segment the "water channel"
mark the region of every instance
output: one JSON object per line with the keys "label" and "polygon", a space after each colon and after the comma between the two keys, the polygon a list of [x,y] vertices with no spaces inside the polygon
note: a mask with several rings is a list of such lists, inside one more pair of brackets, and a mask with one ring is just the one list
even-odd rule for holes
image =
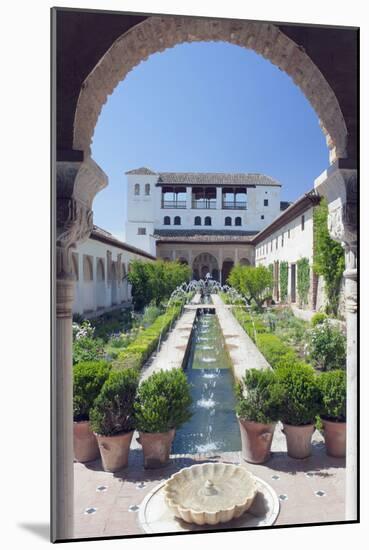
{"label": "water channel", "polygon": [[193,415],[190,421],[177,430],[172,452],[176,454],[186,453],[190,454],[214,452],[239,451],[241,447],[239,429],[235,411],[234,379],[232,373],[230,359],[225,348],[223,336],[215,313],[204,313],[200,311],[194,327],[189,355],[185,370],[190,384],[193,401],[192,408]]}

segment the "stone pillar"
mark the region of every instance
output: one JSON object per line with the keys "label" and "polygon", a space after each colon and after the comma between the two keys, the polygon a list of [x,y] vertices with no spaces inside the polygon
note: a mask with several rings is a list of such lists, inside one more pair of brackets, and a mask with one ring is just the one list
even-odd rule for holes
{"label": "stone pillar", "polygon": [[217,210],[221,210],[222,208],[222,189],[221,187],[217,187],[216,190],[216,208]]}
{"label": "stone pillar", "polygon": [[331,237],[335,240],[341,242],[345,250],[345,269],[344,273],[345,289],[345,305],[347,336],[347,433],[346,456],[346,483],[345,520],[357,520],[357,385],[357,173],[355,169],[347,168],[342,161],[343,167],[338,163],[322,174],[315,182],[315,188],[319,193],[327,198],[328,204],[328,226]]}
{"label": "stone pillar", "polygon": [[[191,210],[192,208],[192,188],[190,187],[186,187],[186,206],[187,210]],[[191,220],[191,225],[193,222],[193,220]]]}
{"label": "stone pillar", "polygon": [[88,238],[93,227],[92,202],[96,192],[107,185],[107,177],[91,158],[84,162],[57,162],[56,173],[56,226],[54,235],[56,242],[56,254],[54,261],[53,281],[56,299],[53,305],[54,313],[54,321],[52,326],[53,338],[52,385],[52,501],[51,536],[53,541],[73,538],[74,497],[73,462],[74,457],[73,446],[73,389],[72,366],[72,309],[74,294],[74,281],[71,260],[71,253],[75,244]]}

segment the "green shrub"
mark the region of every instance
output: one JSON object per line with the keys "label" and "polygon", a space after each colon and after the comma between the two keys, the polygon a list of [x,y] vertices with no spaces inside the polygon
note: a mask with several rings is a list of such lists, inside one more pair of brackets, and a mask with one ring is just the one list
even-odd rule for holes
{"label": "green shrub", "polygon": [[133,430],[135,426],[134,421],[134,405],[138,384],[138,373],[133,369],[128,369],[121,370],[112,370],[110,373],[94,403],[94,405],[90,412],[90,417],[92,430],[101,435],[108,436]]}
{"label": "green shrub", "polygon": [[280,287],[280,298],[282,302],[285,302],[287,298],[288,292],[288,262],[284,261],[283,261],[281,262],[280,263],[279,281]]}
{"label": "green shrub", "polygon": [[278,383],[283,397],[283,404],[281,408],[281,419],[284,423],[297,426],[311,424],[315,422],[315,417],[319,414],[321,407],[321,395],[317,380],[317,376],[311,366],[300,363],[290,367],[281,367],[276,371]]}
{"label": "green shrub", "polygon": [[316,367],[319,367],[322,371],[338,369],[344,369],[346,364],[346,339],[339,329],[335,327],[327,320],[317,325],[310,331],[309,348],[310,356]]}
{"label": "green shrub", "polygon": [[302,258],[297,261],[297,288],[299,299],[299,304],[300,306],[308,303],[308,295],[310,287],[310,269],[309,262],[308,258]]}
{"label": "green shrub", "polygon": [[146,305],[153,303],[158,306],[163,300],[168,299],[173,291],[184,282],[189,281],[191,274],[189,266],[176,261],[168,261],[158,260],[154,262],[150,262],[139,260],[133,260],[130,265],[130,270],[127,278],[132,286],[132,298],[136,309],[140,310]]}
{"label": "green shrub", "polygon": [[73,345],[73,364],[89,361],[96,361],[104,357],[104,344],[102,340],[98,338],[82,337],[74,340]]}
{"label": "green shrub", "polygon": [[339,303],[339,298],[341,282],[345,266],[344,249],[340,243],[332,239],[329,233],[327,218],[328,218],[328,204],[326,198],[321,198],[319,206],[314,208],[313,220],[314,242],[314,272],[324,277],[325,286],[328,302],[326,307],[327,313],[331,313],[337,315]]}
{"label": "green shrub", "polygon": [[232,268],[228,280],[231,285],[239,292],[245,296],[248,302],[254,301],[257,309],[260,309],[266,298],[266,294],[272,285],[272,277],[268,269],[261,265],[256,267],[250,266],[242,266],[238,264]]}
{"label": "green shrub", "polygon": [[319,324],[323,323],[328,317],[326,313],[320,312],[318,312],[314,314],[311,319],[311,325],[314,327]]}
{"label": "green shrub", "polygon": [[279,419],[282,402],[282,397],[280,387],[277,383],[277,377],[275,372],[271,369],[251,369],[246,371],[242,381],[237,388],[237,413],[240,418],[256,422],[266,423],[264,424],[275,422]]}
{"label": "green shrub", "polygon": [[152,375],[141,383],[138,390],[135,406],[135,413],[137,429],[143,432],[154,433],[159,433],[166,432],[173,428],[177,428],[190,419],[192,415],[190,408],[192,401],[190,393],[190,387],[185,374],[179,369],[175,369],[168,371],[160,371]]}
{"label": "green shrub", "polygon": [[320,413],[322,417],[331,420],[346,422],[346,373],[341,370],[332,371],[322,373],[318,378],[318,382],[321,393],[322,404]]}
{"label": "green shrub", "polygon": [[106,361],[100,360],[102,361],[89,361],[76,364],[73,368],[73,412],[75,421],[89,420],[89,412],[91,408],[110,372],[110,366]]}
{"label": "green shrub", "polygon": [[301,361],[294,349],[287,345],[276,335],[266,333],[264,334],[258,334],[257,339],[257,346],[268,362],[275,370],[282,366],[293,365]]}
{"label": "green shrub", "polygon": [[120,368],[133,367],[139,370],[157,347],[159,342],[160,336],[164,337],[172,324],[178,317],[181,311],[181,307],[177,306],[173,306],[164,314],[158,317],[151,326],[146,329],[139,332],[135,340],[128,345],[122,352],[121,351],[113,364],[114,368]]}

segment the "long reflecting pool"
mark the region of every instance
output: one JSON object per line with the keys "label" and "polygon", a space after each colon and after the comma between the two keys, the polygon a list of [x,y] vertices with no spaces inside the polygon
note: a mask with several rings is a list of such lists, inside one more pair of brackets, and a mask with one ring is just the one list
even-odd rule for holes
{"label": "long reflecting pool", "polygon": [[200,313],[197,319],[192,338],[191,347],[185,371],[191,385],[193,402],[192,407],[193,416],[190,421],[177,430],[172,452],[176,454],[183,453],[193,454],[198,453],[230,451],[237,451],[241,450],[241,444],[238,424],[235,412],[234,380],[229,357],[224,345],[224,339],[216,315],[212,313]]}

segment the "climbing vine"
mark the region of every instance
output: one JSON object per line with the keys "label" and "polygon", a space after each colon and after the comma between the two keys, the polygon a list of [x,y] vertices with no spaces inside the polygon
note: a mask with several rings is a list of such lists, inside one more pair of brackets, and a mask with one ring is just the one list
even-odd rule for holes
{"label": "climbing vine", "polygon": [[271,295],[272,293],[273,295],[274,279],[274,264],[272,263],[270,264],[269,264],[267,268],[271,274],[272,278],[272,283],[269,289]]}
{"label": "climbing vine", "polygon": [[288,262],[284,261],[280,263],[280,297],[282,302],[286,301],[288,292]]}
{"label": "climbing vine", "polygon": [[329,235],[327,219],[328,217],[328,205],[326,199],[321,199],[319,206],[314,208],[313,222],[314,224],[314,255],[313,268],[315,273],[322,276],[324,280],[327,300],[326,312],[336,315],[338,311],[340,287],[345,264],[344,257],[344,251],[340,243],[333,240]]}
{"label": "climbing vine", "polygon": [[297,287],[299,298],[300,305],[308,304],[308,296],[310,285],[310,273],[309,260],[305,257],[297,261]]}

